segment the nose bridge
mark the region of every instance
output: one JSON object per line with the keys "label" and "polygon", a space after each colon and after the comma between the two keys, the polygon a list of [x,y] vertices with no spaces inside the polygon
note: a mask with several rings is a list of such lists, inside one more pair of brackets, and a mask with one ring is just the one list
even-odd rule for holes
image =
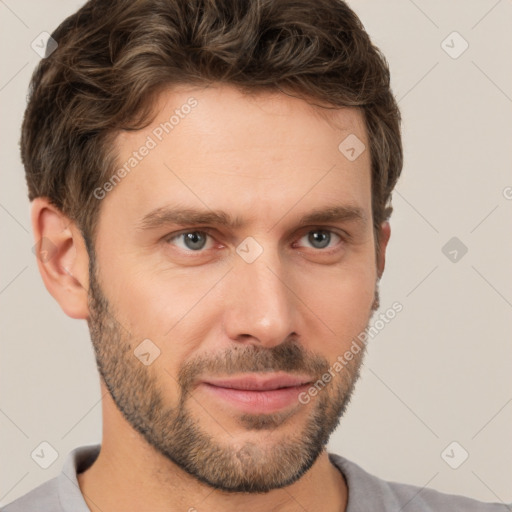
{"label": "nose bridge", "polygon": [[277,250],[266,247],[254,260],[244,258],[243,252],[236,259],[234,271],[232,275],[232,288],[233,294],[226,320],[226,330],[232,339],[243,340],[252,339],[254,343],[267,346],[272,346],[282,343],[288,336],[294,332],[294,306],[293,295],[287,285],[285,272]]}

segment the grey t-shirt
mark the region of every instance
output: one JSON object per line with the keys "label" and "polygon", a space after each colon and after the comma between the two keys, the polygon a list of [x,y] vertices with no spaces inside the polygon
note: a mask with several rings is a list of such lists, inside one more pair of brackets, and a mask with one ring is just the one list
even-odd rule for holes
{"label": "grey t-shirt", "polygon": [[[459,496],[441,493],[433,490],[410,485],[385,481],[369,474],[357,465],[338,455],[329,454],[330,459],[343,474],[348,485],[348,504],[346,512],[490,512],[512,512],[512,504],[485,503]],[[86,470],[96,459],[100,450],[100,444],[79,447],[68,454],[62,472],[56,477],[42,484],[3,508],[1,512],[89,512],[78,485],[77,474]]]}

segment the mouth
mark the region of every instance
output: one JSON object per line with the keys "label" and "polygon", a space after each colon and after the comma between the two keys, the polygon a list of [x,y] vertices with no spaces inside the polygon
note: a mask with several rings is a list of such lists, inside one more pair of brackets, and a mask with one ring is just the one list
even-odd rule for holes
{"label": "mouth", "polygon": [[229,406],[234,407],[243,412],[253,414],[268,414],[279,411],[293,405],[299,405],[298,396],[309,387],[314,379],[310,376],[304,375],[295,375],[283,373],[274,373],[272,374],[250,374],[220,379],[206,379],[201,382],[200,387],[216,400],[222,401]]}

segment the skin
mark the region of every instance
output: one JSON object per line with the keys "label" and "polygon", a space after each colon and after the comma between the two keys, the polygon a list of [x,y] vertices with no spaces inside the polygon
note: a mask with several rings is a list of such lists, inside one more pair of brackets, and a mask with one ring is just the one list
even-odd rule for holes
{"label": "skin", "polygon": [[[192,96],[199,102],[102,200],[95,247],[95,273],[89,276],[89,256],[78,227],[44,198],[33,200],[32,223],[36,240],[46,236],[57,248],[50,261],[37,261],[46,286],[68,316],[88,321],[102,380],[103,440],[99,457],[88,470],[78,475],[79,486],[91,511],[182,510],[235,511],[346,510],[347,490],[343,476],[330,462],[324,445],[344,410],[357,377],[364,349],[307,405],[294,401],[274,414],[248,413],[217,395],[201,382],[205,379],[241,375],[265,363],[267,371],[255,372],[260,376],[276,373],[306,374],[316,380],[367,326],[376,304],[378,278],[382,275],[390,229],[384,222],[379,235],[380,257],[376,262],[371,203],[370,156],[367,149],[352,163],[337,149],[343,139],[353,133],[369,148],[362,112],[348,107],[324,115],[304,101],[281,93],[246,96],[230,85],[205,88],[180,88],[162,92],[155,105],[155,118],[146,129],[119,134],[116,144],[120,166],[154,134],[154,130]],[[161,205],[207,211],[222,210],[241,222],[236,226],[167,223],[151,229],[140,229],[143,216]],[[176,442],[176,412],[181,411],[210,441],[193,461],[173,460]],[[360,218],[300,224],[301,217],[328,206],[343,206],[358,210]],[[132,353],[147,338],[161,351],[151,365],[143,365]],[[250,264],[235,251],[248,236],[254,238],[264,251]],[[205,230],[210,236],[204,248],[193,252],[177,234]],[[261,484],[260,493],[238,492],[226,488],[245,474]],[[219,450],[216,460],[221,474],[214,483],[213,464],[203,464],[212,446]],[[309,235],[332,233],[328,248],[317,248]],[[308,449],[307,444],[322,428],[326,431]],[[295,347],[295,357],[281,357],[288,347]],[[191,456],[188,436],[181,456]],[[283,459],[296,446],[298,456]]]}

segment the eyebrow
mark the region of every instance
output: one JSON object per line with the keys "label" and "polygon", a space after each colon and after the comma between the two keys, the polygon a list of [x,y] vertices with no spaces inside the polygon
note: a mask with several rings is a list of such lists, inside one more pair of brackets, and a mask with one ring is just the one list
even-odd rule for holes
{"label": "eyebrow", "polygon": [[[185,208],[164,206],[155,209],[146,214],[137,225],[137,231],[153,230],[169,224],[184,225],[182,226],[204,225],[208,224],[226,227],[234,230],[242,227],[246,222],[239,216],[233,217],[226,212],[221,210],[201,210],[190,208]],[[302,216],[298,223],[299,226],[318,223],[329,222],[344,222],[353,221],[366,224],[366,216],[363,209],[356,206],[346,205],[335,205],[316,209]]]}

